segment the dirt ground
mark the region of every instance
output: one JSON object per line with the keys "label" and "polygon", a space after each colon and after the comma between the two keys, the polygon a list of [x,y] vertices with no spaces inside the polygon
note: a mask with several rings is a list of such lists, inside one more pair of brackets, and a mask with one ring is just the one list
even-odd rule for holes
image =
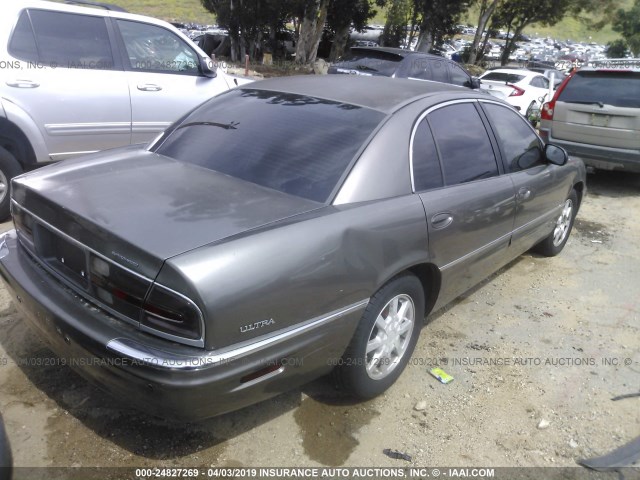
{"label": "dirt ground", "polygon": [[[11,441],[16,466],[279,466],[575,466],[576,459],[604,454],[640,435],[640,397],[612,402],[612,396],[640,392],[640,176],[600,172],[589,176],[589,191],[568,244],[560,256],[550,259],[527,253],[453,304],[429,317],[411,362],[397,383],[385,395],[363,404],[341,397],[326,378],[246,409],[197,424],[186,425],[151,417],[128,407],[125,399],[115,399],[90,386],[67,367],[16,365],[26,359],[46,359],[53,356],[18,317],[5,289],[0,289],[0,406]],[[456,379],[451,384],[441,384],[427,372],[437,363]],[[382,453],[387,447],[412,455],[412,462],[389,458]]]}

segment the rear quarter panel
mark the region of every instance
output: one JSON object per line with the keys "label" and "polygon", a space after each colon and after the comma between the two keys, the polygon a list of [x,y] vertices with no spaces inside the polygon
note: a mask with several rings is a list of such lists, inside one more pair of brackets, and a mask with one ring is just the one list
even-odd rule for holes
{"label": "rear quarter panel", "polygon": [[[418,196],[409,195],[390,199],[335,207],[330,207],[216,244],[204,247],[168,260],[159,275],[158,282],[171,288],[187,284],[198,297],[206,316],[206,348],[220,348],[283,329],[368,299],[386,281],[407,267],[425,261],[427,257],[427,233],[423,207]],[[272,319],[274,323],[241,334],[240,327]],[[348,344],[348,338],[335,340]]]}

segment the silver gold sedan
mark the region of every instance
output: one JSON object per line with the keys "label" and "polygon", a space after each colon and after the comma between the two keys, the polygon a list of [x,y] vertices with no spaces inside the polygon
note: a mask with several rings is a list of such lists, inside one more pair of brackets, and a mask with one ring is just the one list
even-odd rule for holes
{"label": "silver gold sedan", "polygon": [[370,398],[383,392],[398,378],[411,356],[426,315],[444,305],[532,246],[545,255],[557,255],[566,243],[586,188],[584,165],[553,145],[544,145],[525,119],[507,104],[472,90],[439,83],[343,76],[308,76],[264,81],[241,87],[208,101],[178,121],[149,146],[118,149],[47,167],[12,181],[12,212],[16,229],[0,237],[0,271],[20,312],[58,355],[114,395],[164,416],[198,419],[241,408],[333,371],[342,387],[359,398]]}

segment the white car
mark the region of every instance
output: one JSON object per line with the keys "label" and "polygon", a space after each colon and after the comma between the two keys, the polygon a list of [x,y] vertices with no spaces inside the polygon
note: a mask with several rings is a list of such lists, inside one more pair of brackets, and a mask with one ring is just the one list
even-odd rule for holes
{"label": "white car", "polygon": [[542,74],[525,69],[513,69],[506,68],[502,69],[489,70],[480,76],[481,82],[481,89],[494,94],[497,92],[503,93],[506,101],[528,118],[532,112],[540,108],[546,99],[549,92],[549,79]]}
{"label": "white car", "polygon": [[96,8],[33,0],[0,2],[0,221],[9,216],[9,183],[11,178],[41,165],[106,149],[151,141],[180,117],[204,101],[250,80],[231,76],[215,66],[210,58],[172,25],[154,18],[126,13],[105,4],[97,5],[85,0],[73,1],[102,7]]}

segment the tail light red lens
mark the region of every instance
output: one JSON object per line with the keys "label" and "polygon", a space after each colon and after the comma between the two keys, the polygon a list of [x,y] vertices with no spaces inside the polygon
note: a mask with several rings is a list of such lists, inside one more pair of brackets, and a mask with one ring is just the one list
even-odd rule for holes
{"label": "tail light red lens", "polygon": [[559,96],[570,80],[573,76],[575,72],[573,72],[565,78],[556,91],[551,101],[544,103],[541,109],[541,120],[553,120],[554,111],[556,102]]}
{"label": "tail light red lens", "polygon": [[552,101],[544,103],[541,109],[541,120],[552,120],[553,118],[555,103],[555,95]]}
{"label": "tail light red lens", "polygon": [[13,220],[21,241],[32,254],[60,275],[109,312],[120,317],[125,317],[140,324],[140,328],[151,333],[168,335],[173,340],[195,346],[204,346],[204,322],[202,313],[195,303],[186,297],[132,272],[92,252],[87,253],[80,247],[37,223],[32,215],[14,203],[12,209]]}
{"label": "tail light red lens", "polygon": [[525,92],[525,90],[512,84],[506,84],[513,89],[509,96],[522,96]]}
{"label": "tail light red lens", "polygon": [[133,275],[129,272],[93,254],[90,254],[90,272],[91,288],[93,296],[101,301],[104,305],[137,322],[144,298],[150,286],[149,281]]}
{"label": "tail light red lens", "polygon": [[199,308],[188,298],[155,283],[143,306],[140,321],[141,327],[146,327],[171,335],[193,340],[200,340],[203,336],[203,318]]}
{"label": "tail light red lens", "polygon": [[15,228],[22,239],[26,240],[33,251],[33,217],[27,214],[23,209],[12,203],[11,206],[12,216]]}

